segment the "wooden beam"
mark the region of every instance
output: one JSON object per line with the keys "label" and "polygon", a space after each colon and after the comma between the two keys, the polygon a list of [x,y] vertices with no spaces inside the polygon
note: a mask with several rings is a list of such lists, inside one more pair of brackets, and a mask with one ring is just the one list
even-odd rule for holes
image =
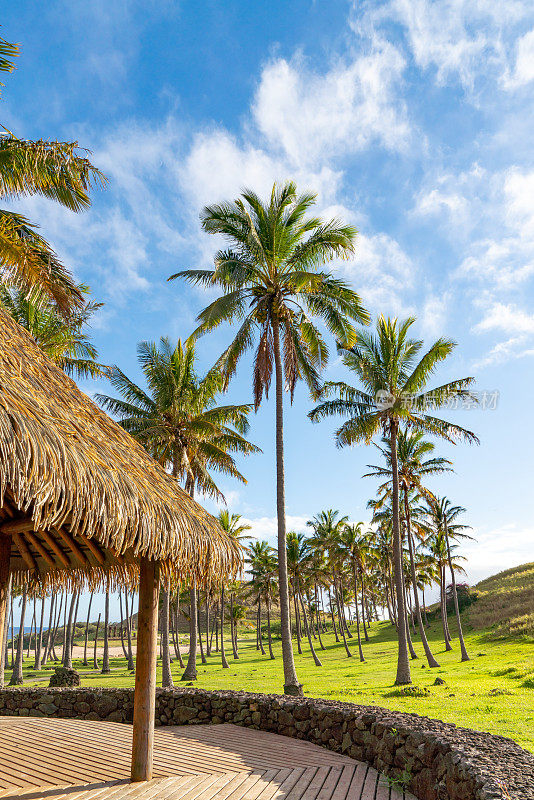
{"label": "wooden beam", "polygon": [[61,528],[55,528],[54,531],[62,538],[65,543],[71,550],[76,558],[84,565],[89,565],[90,563],[87,557],[69,534]]}
{"label": "wooden beam", "polygon": [[159,586],[159,562],[140,557],[140,566],[137,649],[136,658],[131,777],[132,782],[144,781],[152,778],[154,728],[156,675]]}
{"label": "wooden beam", "polygon": [[8,596],[10,584],[10,567],[11,549],[12,541],[10,536],[0,536],[0,632],[2,632],[1,640],[3,648],[3,637]]}
{"label": "wooden beam", "polygon": [[28,518],[23,519],[11,520],[0,525],[0,531],[4,534],[10,535],[14,533],[20,533],[25,532],[29,530],[33,530],[34,524],[32,520]]}
{"label": "wooden beam", "polygon": [[84,542],[84,543],[91,552],[100,565],[104,565],[106,560],[104,552],[101,549],[93,540],[84,534],[80,533],[76,535]]}
{"label": "wooden beam", "polygon": [[118,553],[116,549],[112,546],[108,546],[108,549],[110,552],[119,563],[119,564],[123,565],[125,562],[123,557],[122,554]]}
{"label": "wooden beam", "polygon": [[46,543],[54,553],[58,559],[65,567],[69,568],[71,565],[70,561],[59,545],[53,537],[48,531],[43,530],[38,532]]}
{"label": "wooden beam", "polygon": [[31,571],[38,572],[38,568],[37,563],[34,558],[30,551],[26,542],[20,533],[13,532],[12,536],[15,543],[23,559]]}
{"label": "wooden beam", "polygon": [[24,535],[39,553],[44,560],[53,568],[57,568],[57,564],[48,552],[34,533],[30,531],[26,531]]}

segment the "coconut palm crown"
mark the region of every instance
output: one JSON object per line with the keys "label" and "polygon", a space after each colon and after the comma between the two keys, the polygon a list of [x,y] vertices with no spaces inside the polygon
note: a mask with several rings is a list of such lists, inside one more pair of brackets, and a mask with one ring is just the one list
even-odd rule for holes
{"label": "coconut palm crown", "polygon": [[351,320],[367,323],[369,319],[358,295],[342,281],[318,268],[333,258],[346,258],[354,252],[355,229],[341,224],[335,219],[328,222],[305,215],[316,201],[316,194],[297,195],[294,183],[289,182],[280,187],[273,185],[269,202],[265,203],[252,190],[245,190],[235,202],[206,207],[201,216],[202,227],[208,233],[221,235],[232,245],[226,250],[219,250],[215,257],[215,268],[211,270],[198,269],[181,271],[170,278],[182,277],[194,284],[222,289],[223,294],[200,313],[197,335],[208,332],[223,323],[240,322],[239,331],[220,359],[227,386],[242,355],[254,345],[255,331],[260,333],[255,357],[253,379],[255,407],[259,406],[264,392],[268,395],[276,354],[282,340],[285,382],[292,396],[298,379],[304,379],[313,393],[319,390],[319,371],[328,359],[328,349],[323,337],[313,320],[319,318],[337,340],[346,344],[354,343],[355,333]]}
{"label": "coconut palm crown", "polygon": [[222,379],[217,369],[212,369],[201,379],[195,372],[195,346],[193,340],[187,340],[184,345],[179,339],[175,347],[165,336],[157,346],[155,342],[141,342],[138,346],[138,356],[149,391],[144,390],[127,377],[117,366],[113,368],[109,381],[122,397],[115,398],[99,394],[97,398],[104,408],[119,417],[121,425],[148,449],[160,463],[171,466],[174,476],[183,481],[190,494],[195,490],[217,499],[225,500],[210,472],[214,470],[246,482],[239,470],[231,453],[246,455],[259,452],[259,448],[243,437],[249,429],[248,417],[252,405],[217,405],[216,399],[222,388]]}

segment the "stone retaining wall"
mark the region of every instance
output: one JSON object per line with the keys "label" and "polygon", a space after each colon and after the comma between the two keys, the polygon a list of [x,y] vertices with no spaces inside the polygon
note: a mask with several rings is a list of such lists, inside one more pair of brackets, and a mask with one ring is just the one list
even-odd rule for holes
{"label": "stone retaining wall", "polygon": [[[304,699],[240,692],[212,692],[186,688],[170,690],[157,689],[156,708],[156,725],[200,724],[228,722],[307,740],[368,763],[391,777],[409,776],[408,788],[421,800],[489,800],[505,798],[512,800],[534,800],[534,756],[509,739],[473,731],[420,716],[371,707],[308,698]],[[133,689],[43,688],[13,688],[0,690],[0,715],[68,717],[131,723],[133,714]]]}

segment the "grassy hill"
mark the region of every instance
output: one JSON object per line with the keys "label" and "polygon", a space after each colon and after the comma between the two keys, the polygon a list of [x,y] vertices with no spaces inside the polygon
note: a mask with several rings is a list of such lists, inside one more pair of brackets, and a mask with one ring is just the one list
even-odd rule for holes
{"label": "grassy hill", "polygon": [[476,630],[487,630],[489,637],[524,637],[534,640],[534,561],[505,571],[482,581],[472,589],[479,597],[466,613],[467,622]]}

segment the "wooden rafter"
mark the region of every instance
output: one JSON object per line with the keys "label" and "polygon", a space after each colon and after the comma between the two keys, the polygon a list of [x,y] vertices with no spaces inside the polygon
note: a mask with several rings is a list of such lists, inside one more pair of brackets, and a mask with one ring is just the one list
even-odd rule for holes
{"label": "wooden rafter", "polygon": [[24,536],[34,547],[50,567],[57,568],[57,564],[42,544],[34,533],[30,531],[25,531]]}
{"label": "wooden rafter", "polygon": [[30,551],[28,546],[25,540],[21,534],[13,531],[12,536],[14,541],[23,559],[31,571],[38,572],[38,567],[34,557]]}
{"label": "wooden rafter", "polygon": [[68,568],[71,566],[70,561],[67,556],[52,535],[47,531],[41,530],[39,533],[49,547],[54,553],[63,566]]}
{"label": "wooden rafter", "polygon": [[25,532],[29,530],[33,530],[34,526],[33,521],[29,518],[22,518],[24,519],[19,519],[7,521],[0,525],[0,530],[2,533],[9,534],[21,533]]}
{"label": "wooden rafter", "polygon": [[88,565],[90,563],[87,557],[73,539],[71,535],[69,534],[61,528],[55,528],[54,531],[61,537],[64,542],[71,550],[74,555],[78,560],[78,561],[84,565]]}
{"label": "wooden rafter", "polygon": [[76,534],[84,543],[91,552],[100,565],[104,565],[106,561],[105,555],[101,548],[92,539],[81,533]]}

